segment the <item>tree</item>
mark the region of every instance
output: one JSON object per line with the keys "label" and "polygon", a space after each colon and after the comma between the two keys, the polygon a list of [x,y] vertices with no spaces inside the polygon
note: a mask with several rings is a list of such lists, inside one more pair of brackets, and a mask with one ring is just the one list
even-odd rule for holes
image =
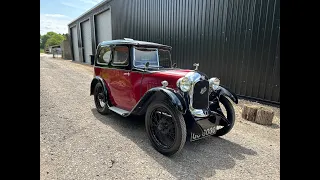
{"label": "tree", "polygon": [[45,46],[46,47],[55,45],[59,45],[65,38],[63,35],[59,34],[55,34],[57,33],[53,34],[52,34],[50,38],[46,41]]}
{"label": "tree", "polygon": [[41,38],[40,48],[44,48],[47,41],[50,37],[48,34],[44,34],[46,35],[42,35]]}
{"label": "tree", "polygon": [[61,34],[64,36],[65,40],[68,40],[68,33],[64,34]]}
{"label": "tree", "polygon": [[66,38],[63,35],[55,33],[56,32],[47,32],[46,34],[41,36],[41,33],[40,36],[40,48],[44,48],[48,46],[58,45]]}
{"label": "tree", "polygon": [[47,32],[46,36],[47,35],[50,37],[56,34],[57,34],[57,33],[50,31],[52,32]]}

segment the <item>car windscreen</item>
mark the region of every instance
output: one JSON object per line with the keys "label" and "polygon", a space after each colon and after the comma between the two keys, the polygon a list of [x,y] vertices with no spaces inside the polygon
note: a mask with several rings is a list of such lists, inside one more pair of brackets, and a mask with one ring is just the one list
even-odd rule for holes
{"label": "car windscreen", "polygon": [[147,62],[149,62],[149,66],[159,66],[158,52],[157,49],[145,48],[136,48],[138,47],[134,48],[134,66],[137,67],[144,67]]}

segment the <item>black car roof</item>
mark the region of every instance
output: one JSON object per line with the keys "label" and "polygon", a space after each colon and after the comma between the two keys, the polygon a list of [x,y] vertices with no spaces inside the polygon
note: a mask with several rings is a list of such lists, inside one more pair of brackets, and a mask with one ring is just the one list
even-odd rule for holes
{"label": "black car roof", "polygon": [[129,39],[116,39],[118,40],[102,41],[101,44],[100,42],[98,46],[113,45],[132,45],[139,46],[154,47],[167,49],[171,49],[172,47],[170,46],[156,43],[144,41],[141,41]]}

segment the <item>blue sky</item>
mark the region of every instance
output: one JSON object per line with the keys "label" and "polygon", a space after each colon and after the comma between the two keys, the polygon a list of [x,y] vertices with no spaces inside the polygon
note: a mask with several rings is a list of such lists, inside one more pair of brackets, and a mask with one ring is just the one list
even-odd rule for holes
{"label": "blue sky", "polygon": [[40,34],[45,34],[50,31],[53,31],[59,33],[67,33],[68,31],[68,24],[86,11],[88,10],[103,0],[40,0]]}

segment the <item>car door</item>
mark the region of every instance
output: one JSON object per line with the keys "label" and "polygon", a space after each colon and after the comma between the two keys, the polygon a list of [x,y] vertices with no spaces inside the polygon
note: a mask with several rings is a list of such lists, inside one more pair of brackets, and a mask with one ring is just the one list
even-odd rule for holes
{"label": "car door", "polygon": [[115,46],[113,49],[109,46],[104,46],[98,53],[97,62],[94,69],[96,76],[103,78],[107,86],[109,98],[112,104],[110,105],[129,111],[133,108],[140,99],[140,87],[141,82],[142,74],[141,72],[131,71],[130,49],[126,46]]}
{"label": "car door", "polygon": [[136,103],[133,91],[133,85],[131,81],[130,75],[131,67],[130,69],[129,47],[124,45],[118,45],[113,48],[112,53],[111,67],[106,74],[108,77],[108,84],[116,107],[126,110],[130,111],[135,104]]}

